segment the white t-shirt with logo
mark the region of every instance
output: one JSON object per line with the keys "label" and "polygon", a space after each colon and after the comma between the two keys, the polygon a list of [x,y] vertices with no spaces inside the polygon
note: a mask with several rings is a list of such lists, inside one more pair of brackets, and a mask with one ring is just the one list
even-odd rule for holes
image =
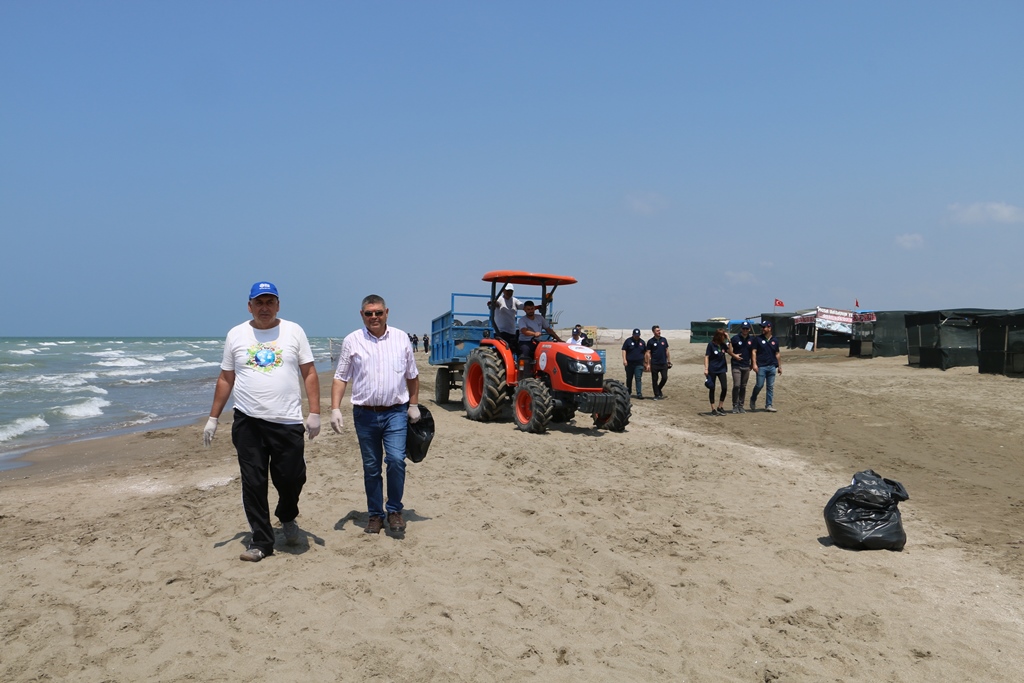
{"label": "white t-shirt with logo", "polygon": [[313,362],[314,358],[305,331],[297,324],[279,318],[279,324],[271,329],[260,330],[245,322],[231,329],[226,338],[221,370],[235,372],[233,395],[235,408],[248,416],[280,424],[302,424],[301,374],[298,366]]}

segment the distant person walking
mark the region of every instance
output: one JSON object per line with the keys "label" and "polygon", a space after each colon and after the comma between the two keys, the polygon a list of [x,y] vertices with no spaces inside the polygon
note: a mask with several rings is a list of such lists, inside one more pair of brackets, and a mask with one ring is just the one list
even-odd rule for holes
{"label": "distant person walking", "polygon": [[418,335],[411,335],[411,341],[414,352],[417,352],[419,348],[419,339]]}
{"label": "distant person walking", "polygon": [[647,349],[646,344],[642,338],[640,328],[635,328],[632,332],[632,336],[625,341],[622,346],[622,360],[625,368],[627,393],[632,393],[632,386],[635,380],[636,388],[636,398],[642,400],[642,374],[647,367],[646,362]]}
{"label": "distant person walking", "polygon": [[[377,534],[382,530],[385,518],[393,535],[404,535],[407,526],[402,514],[406,472],[406,435],[409,422],[417,422],[420,418],[418,399],[419,380],[415,358],[406,333],[387,324],[389,312],[382,297],[371,294],[362,300],[360,311],[364,327],[345,336],[331,390],[331,427],[337,433],[341,433],[343,421],[340,407],[348,386],[352,385],[353,422],[361,453],[368,512],[368,521],[364,532]],[[383,478],[386,466],[387,496],[385,501]]]}
{"label": "distant person walking", "polygon": [[[727,394],[727,379],[728,332],[723,328],[719,328],[714,334],[712,341],[707,345],[704,360],[704,371],[711,409],[711,415],[726,415],[724,408],[724,401]],[[715,405],[715,387],[716,381],[720,386],[717,409]]]}
{"label": "distant person walking", "polygon": [[732,391],[732,410],[733,414],[746,412],[744,408],[746,396],[746,389],[752,366],[752,356],[754,348],[754,341],[751,335],[751,326],[749,322],[744,321],[738,334],[733,336],[730,341],[732,380],[733,384]]}
{"label": "distant person walking", "polygon": [[771,321],[764,320],[761,324],[762,333],[755,341],[752,367],[752,371],[756,376],[756,384],[751,395],[750,406],[751,411],[755,410],[756,401],[762,387],[766,385],[766,400],[765,411],[770,412],[777,412],[774,406],[774,386],[776,375],[782,373],[780,347],[777,339],[773,335],[773,327]]}
{"label": "distant person walking", "polygon": [[423,348],[425,354],[429,354],[430,341],[430,337],[429,333],[425,333],[422,338],[423,342]]}
{"label": "distant person walking", "polygon": [[[234,414],[231,432],[240,468],[243,508],[252,534],[248,548],[239,558],[244,561],[257,562],[272,554],[275,540],[268,504],[268,474],[280,498],[274,514],[281,521],[286,544],[293,545],[298,542],[300,532],[296,522],[299,497],[306,479],[303,436],[305,429],[311,441],[320,431],[320,406],[319,383],[309,342],[301,326],[277,317],[280,305],[277,287],[268,282],[258,282],[251,287],[248,305],[252,320],[236,326],[228,332],[210,415],[204,430],[204,445],[210,446],[217,430],[219,418],[230,396],[234,394]],[[300,377],[305,388],[309,406],[309,414],[303,427]]]}
{"label": "distant person walking", "polygon": [[672,366],[668,342],[661,334],[661,327],[656,325],[651,328],[654,335],[646,344],[646,352],[645,363],[650,367],[652,388],[655,401],[664,399],[663,388],[667,381],[667,372]]}

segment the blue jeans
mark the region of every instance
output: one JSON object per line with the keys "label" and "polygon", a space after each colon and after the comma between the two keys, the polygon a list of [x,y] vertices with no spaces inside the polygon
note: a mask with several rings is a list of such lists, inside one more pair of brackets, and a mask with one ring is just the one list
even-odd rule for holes
{"label": "blue jeans", "polygon": [[[387,512],[400,512],[403,508],[402,502],[406,470],[406,439],[408,419],[407,408],[404,404],[380,412],[354,407],[353,422],[361,452],[369,517],[384,517]],[[386,466],[387,477],[387,501],[385,506],[383,491],[383,470]]]}
{"label": "blue jeans", "polygon": [[766,394],[766,407],[773,406],[774,388],[774,384],[777,372],[777,366],[759,366],[755,386],[751,394],[751,401],[755,402],[763,386],[767,383]]}
{"label": "blue jeans", "polygon": [[634,379],[636,384],[636,396],[642,396],[642,379],[644,368],[642,363],[639,364],[627,363],[626,368],[626,383],[627,393],[632,393],[632,386]]}

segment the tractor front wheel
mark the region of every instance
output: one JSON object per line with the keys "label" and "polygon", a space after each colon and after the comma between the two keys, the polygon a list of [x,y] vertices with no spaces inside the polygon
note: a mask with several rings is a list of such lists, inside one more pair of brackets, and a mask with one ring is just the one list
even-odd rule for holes
{"label": "tractor front wheel", "polygon": [[628,424],[631,414],[631,406],[630,395],[621,381],[608,379],[603,382],[604,393],[614,395],[615,399],[614,407],[608,414],[594,414],[594,427],[604,428],[614,432],[622,432]]}
{"label": "tractor front wheel", "polygon": [[552,402],[550,393],[545,385],[537,379],[528,378],[520,381],[513,398],[513,414],[514,420],[520,430],[538,434],[544,433],[551,418],[552,408]]}

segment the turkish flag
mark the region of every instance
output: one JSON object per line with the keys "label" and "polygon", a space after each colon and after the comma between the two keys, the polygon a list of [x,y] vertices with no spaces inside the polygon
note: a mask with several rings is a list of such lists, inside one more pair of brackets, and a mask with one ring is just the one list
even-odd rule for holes
{"label": "turkish flag", "polygon": [[781,307],[785,305],[780,299],[776,298],[774,301],[774,306],[777,307]]}
{"label": "turkish flag", "polygon": [[855,307],[858,308],[859,308],[859,299],[855,299]]}

